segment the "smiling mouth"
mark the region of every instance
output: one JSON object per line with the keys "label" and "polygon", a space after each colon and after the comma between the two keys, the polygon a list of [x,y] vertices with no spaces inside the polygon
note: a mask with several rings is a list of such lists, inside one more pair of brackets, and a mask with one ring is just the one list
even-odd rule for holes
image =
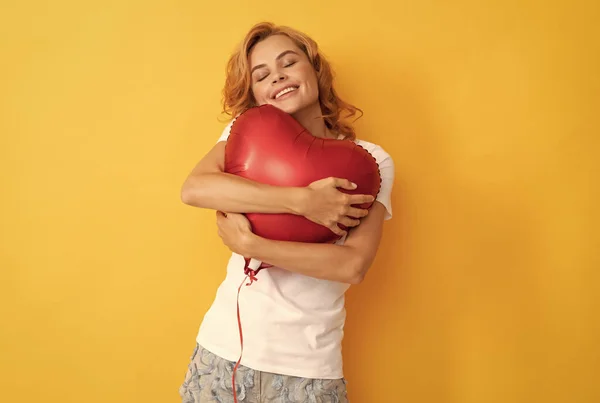
{"label": "smiling mouth", "polygon": [[279,99],[279,98],[288,94],[294,92],[298,90],[299,86],[291,86],[284,89],[276,94],[273,99]]}

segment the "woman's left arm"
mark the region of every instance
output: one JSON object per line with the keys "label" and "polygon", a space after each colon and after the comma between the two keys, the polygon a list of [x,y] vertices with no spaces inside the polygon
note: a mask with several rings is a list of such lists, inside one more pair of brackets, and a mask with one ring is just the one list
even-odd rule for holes
{"label": "woman's left arm", "polygon": [[368,215],[362,219],[360,225],[350,230],[344,245],[274,241],[257,236],[251,231],[249,222],[243,215],[217,212],[217,222],[219,229],[219,234],[227,246],[234,252],[246,257],[251,257],[256,259],[290,271],[312,277],[352,284],[358,284],[363,280],[374,259],[381,240],[383,223],[386,210],[383,204],[376,201],[371,208]]}

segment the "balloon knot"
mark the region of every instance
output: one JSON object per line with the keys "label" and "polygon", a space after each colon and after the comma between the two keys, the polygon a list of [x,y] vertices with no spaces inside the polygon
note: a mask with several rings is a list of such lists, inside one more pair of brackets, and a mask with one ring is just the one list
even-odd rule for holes
{"label": "balloon knot", "polygon": [[250,280],[250,282],[245,284],[247,286],[251,285],[254,281],[258,281],[258,278],[256,277],[256,273],[254,270],[248,269],[245,274],[247,275]]}

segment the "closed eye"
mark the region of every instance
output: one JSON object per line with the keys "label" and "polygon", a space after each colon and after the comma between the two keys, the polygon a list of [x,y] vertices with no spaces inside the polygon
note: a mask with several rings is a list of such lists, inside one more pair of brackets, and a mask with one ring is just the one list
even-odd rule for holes
{"label": "closed eye", "polygon": [[[293,61],[284,65],[284,68],[290,67],[297,63],[297,61]],[[268,77],[268,74],[264,75],[257,79],[257,82],[261,82],[262,81]]]}

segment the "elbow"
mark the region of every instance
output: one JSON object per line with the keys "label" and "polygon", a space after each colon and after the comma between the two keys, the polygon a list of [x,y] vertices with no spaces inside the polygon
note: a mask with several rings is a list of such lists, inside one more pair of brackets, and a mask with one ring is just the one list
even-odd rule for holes
{"label": "elbow", "polygon": [[180,193],[180,198],[181,202],[187,205],[198,207],[202,207],[202,190],[201,186],[198,186],[198,183],[192,182],[191,178],[188,178],[184,183],[181,188]]}
{"label": "elbow", "polygon": [[191,205],[193,202],[192,192],[190,188],[185,182],[180,191],[180,198],[181,202],[187,205]]}
{"label": "elbow", "polygon": [[349,265],[349,272],[347,275],[347,283],[354,285],[357,285],[363,282],[369,267],[371,264],[364,259],[360,257],[354,257],[352,264]]}
{"label": "elbow", "polygon": [[183,204],[189,205],[189,200],[190,198],[188,193],[182,188],[180,192],[180,199]]}
{"label": "elbow", "polygon": [[361,284],[364,279],[364,275],[360,273],[356,273],[350,277],[348,283],[352,285],[356,285]]}

